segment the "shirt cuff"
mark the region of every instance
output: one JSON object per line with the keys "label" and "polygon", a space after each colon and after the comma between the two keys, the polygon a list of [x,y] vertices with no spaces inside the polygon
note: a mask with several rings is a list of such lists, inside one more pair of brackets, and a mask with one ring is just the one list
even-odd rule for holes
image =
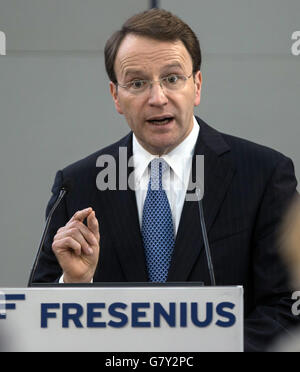
{"label": "shirt cuff", "polygon": [[[63,281],[64,275],[62,275],[59,280],[59,284],[64,284],[64,279]],[[92,283],[93,283],[93,279],[89,282]]]}

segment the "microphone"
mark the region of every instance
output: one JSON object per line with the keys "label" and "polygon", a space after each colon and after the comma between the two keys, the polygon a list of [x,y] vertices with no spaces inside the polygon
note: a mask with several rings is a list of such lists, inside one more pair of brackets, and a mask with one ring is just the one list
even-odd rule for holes
{"label": "microphone", "polygon": [[197,186],[196,190],[196,194],[198,203],[202,233],[203,237],[206,254],[211,284],[212,286],[216,286],[215,276],[214,271],[210,248],[208,239],[206,226],[204,216],[202,197],[200,189]]}
{"label": "microphone", "polygon": [[40,257],[49,228],[52,218],[53,215],[55,211],[65,196],[71,189],[71,182],[70,180],[66,180],[61,187],[59,195],[55,203],[50,211],[46,221],[46,223],[42,236],[39,246],[39,248],[35,258],[34,263],[31,270],[30,276],[28,282],[28,287],[32,287],[32,284],[33,280],[37,267]]}

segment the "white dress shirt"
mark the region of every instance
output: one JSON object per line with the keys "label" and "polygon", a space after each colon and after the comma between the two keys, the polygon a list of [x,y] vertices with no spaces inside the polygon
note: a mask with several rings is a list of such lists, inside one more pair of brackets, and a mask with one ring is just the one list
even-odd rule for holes
{"label": "white dress shirt", "polygon": [[[173,218],[174,232],[176,236],[188,186],[194,152],[200,128],[194,116],[194,124],[191,132],[185,140],[169,153],[161,157],[166,161],[170,168],[163,175],[163,188],[165,189],[169,202]],[[158,157],[151,154],[140,145],[135,135],[133,133],[133,157],[135,190],[140,226],[142,226],[142,222],[143,208],[147,192],[150,176],[149,164],[154,158]]]}

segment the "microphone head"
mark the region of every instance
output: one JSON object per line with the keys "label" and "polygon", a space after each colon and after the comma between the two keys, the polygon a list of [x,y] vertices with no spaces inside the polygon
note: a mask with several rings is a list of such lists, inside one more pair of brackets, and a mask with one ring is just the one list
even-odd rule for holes
{"label": "microphone head", "polygon": [[196,192],[195,190],[196,194],[197,200],[200,201],[203,199],[203,193],[202,195],[201,191],[199,187],[196,187]]}
{"label": "microphone head", "polygon": [[71,191],[72,187],[72,183],[71,179],[66,179],[63,183],[63,184],[61,188],[61,190],[63,190],[67,192],[67,193]]}

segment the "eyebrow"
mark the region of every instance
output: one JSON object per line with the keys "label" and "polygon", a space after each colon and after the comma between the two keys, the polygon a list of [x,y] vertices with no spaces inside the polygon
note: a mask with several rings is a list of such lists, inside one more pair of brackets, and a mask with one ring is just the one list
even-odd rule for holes
{"label": "eyebrow", "polygon": [[[124,78],[125,78],[131,75],[137,75],[144,74],[144,72],[143,70],[133,69],[128,69],[125,73]],[[163,72],[170,69],[175,68],[180,68],[181,70],[183,69],[181,64],[179,63],[173,63],[166,65],[162,67],[162,70]]]}
{"label": "eyebrow", "polygon": [[125,78],[129,75],[137,75],[145,73],[141,70],[130,70],[130,69],[126,71],[124,76]]}
{"label": "eyebrow", "polygon": [[176,62],[174,63],[172,63],[167,65],[163,67],[163,70],[168,69],[174,68],[178,68],[182,69],[182,65],[180,63]]}

